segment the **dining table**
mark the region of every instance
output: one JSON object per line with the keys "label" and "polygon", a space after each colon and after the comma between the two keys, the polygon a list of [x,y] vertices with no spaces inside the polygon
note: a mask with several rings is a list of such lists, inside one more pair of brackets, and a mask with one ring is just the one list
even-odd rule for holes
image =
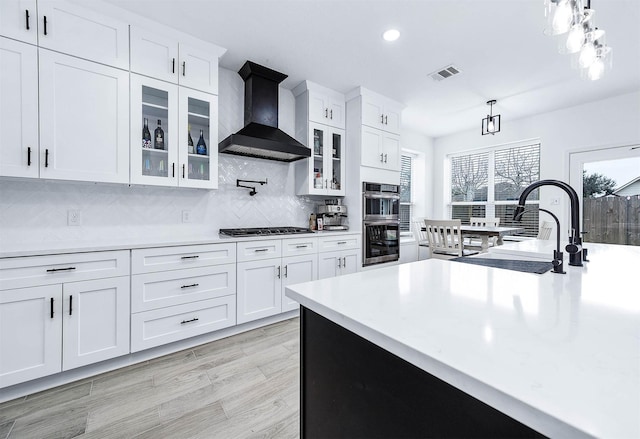
{"label": "dining table", "polygon": [[481,226],[461,225],[460,229],[463,236],[479,236],[481,239],[481,251],[486,252],[489,246],[488,243],[490,237],[496,237],[497,239],[496,245],[502,245],[504,236],[525,231],[524,227],[511,226],[507,227],[499,226]]}

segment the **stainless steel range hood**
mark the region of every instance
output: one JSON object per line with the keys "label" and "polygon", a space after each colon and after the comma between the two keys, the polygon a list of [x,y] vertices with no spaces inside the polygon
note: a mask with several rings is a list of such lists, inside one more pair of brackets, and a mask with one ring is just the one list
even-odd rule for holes
{"label": "stainless steel range hood", "polygon": [[245,127],[236,133],[231,135],[219,143],[219,152],[237,155],[289,162],[310,157],[311,150],[278,128],[278,85],[288,76],[266,67],[247,61],[238,72],[245,82]]}

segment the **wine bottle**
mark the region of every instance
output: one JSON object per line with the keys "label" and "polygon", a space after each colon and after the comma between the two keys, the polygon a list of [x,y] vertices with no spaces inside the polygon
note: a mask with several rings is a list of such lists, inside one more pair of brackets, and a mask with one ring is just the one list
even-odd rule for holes
{"label": "wine bottle", "polygon": [[144,118],[144,125],[142,133],[142,147],[145,148],[150,148],[152,147],[151,142],[151,137],[150,132],[148,126],[148,119]]}
{"label": "wine bottle", "polygon": [[188,128],[188,153],[190,154],[194,154],[195,152],[194,147],[194,143],[193,141],[190,133],[191,129],[191,125],[189,123]]}
{"label": "wine bottle", "polygon": [[158,123],[158,127],[155,129],[154,134],[154,148],[163,150],[165,149],[164,140],[164,132],[161,127],[161,121],[159,118]]}
{"label": "wine bottle", "polygon": [[203,134],[203,130],[200,130],[200,135],[196,148],[196,153],[200,155],[207,155],[207,149]]}

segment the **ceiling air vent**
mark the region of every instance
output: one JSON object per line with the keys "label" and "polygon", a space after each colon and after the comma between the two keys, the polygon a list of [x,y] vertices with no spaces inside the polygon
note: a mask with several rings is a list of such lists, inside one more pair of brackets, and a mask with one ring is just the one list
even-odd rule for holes
{"label": "ceiling air vent", "polygon": [[449,78],[460,73],[460,70],[456,67],[452,65],[449,65],[430,74],[429,75],[433,80],[437,81],[441,81],[445,79]]}

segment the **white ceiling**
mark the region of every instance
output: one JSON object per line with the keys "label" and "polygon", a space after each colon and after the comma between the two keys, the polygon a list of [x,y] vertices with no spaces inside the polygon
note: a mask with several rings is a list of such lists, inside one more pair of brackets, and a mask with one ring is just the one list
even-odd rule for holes
{"label": "white ceiling", "polygon": [[[406,104],[403,116],[404,124],[433,138],[463,130],[479,128],[481,120],[488,112],[487,99],[497,99],[493,114],[501,114],[503,126],[511,120],[629,92],[640,90],[640,0],[592,0],[596,26],[606,31],[607,44],[613,48],[613,69],[597,82],[582,80],[579,71],[571,67],[570,56],[557,53],[558,38],[543,35],[543,0],[107,0],[108,2],[216,44],[229,50],[221,59],[220,66],[237,71],[247,59],[289,75],[282,85],[290,89],[306,79],[345,93],[360,85]],[[438,83],[429,78],[428,74],[450,64],[457,66],[463,73]],[[381,39],[382,32],[392,26],[399,29],[402,37],[392,44]]]}

